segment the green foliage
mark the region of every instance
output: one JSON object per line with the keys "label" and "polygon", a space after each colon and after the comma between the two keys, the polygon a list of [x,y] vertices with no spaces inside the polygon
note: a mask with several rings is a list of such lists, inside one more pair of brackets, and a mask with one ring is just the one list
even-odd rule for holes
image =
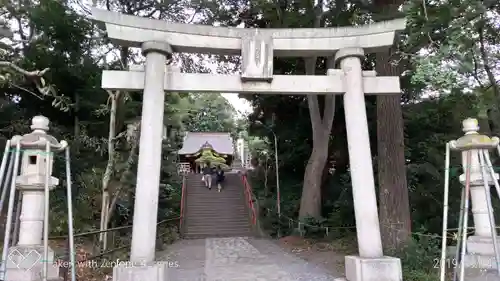
{"label": "green foliage", "polygon": [[231,132],[235,133],[236,125],[233,119],[235,115],[235,111],[225,98],[218,94],[195,93],[197,94],[191,94],[185,98],[182,102],[184,105],[186,114],[184,118],[184,128],[186,131],[197,132]]}
{"label": "green foliage", "polygon": [[407,10],[409,26],[408,46],[413,49],[417,42],[425,40],[428,44],[419,46],[426,49],[411,58],[416,67],[412,79],[414,83],[425,83],[429,88],[442,92],[448,92],[454,89],[475,88],[479,87],[484,89],[491,87],[498,93],[494,105],[499,106],[498,85],[493,73],[498,71],[499,51],[494,46],[499,39],[498,12],[498,7],[491,3],[482,1],[469,0],[465,1],[453,1],[440,5],[425,6],[421,1],[411,1]]}
{"label": "green foliage", "polygon": [[440,239],[436,239],[436,237],[429,237],[421,236],[411,240],[403,251],[394,254],[400,258],[403,266],[403,276],[404,280],[413,281],[434,281],[439,279],[439,263],[436,262],[441,257]]}
{"label": "green foliage", "polygon": [[[114,68],[118,65],[128,64],[131,57],[129,50],[108,45],[92,22],[74,4],[70,5],[65,1],[49,1],[37,3],[28,0],[18,4],[8,0],[1,8],[1,18],[13,23],[19,21],[22,25],[22,30],[12,29],[21,41],[11,42],[13,47],[0,54],[0,59],[6,59],[27,70],[50,69],[39,81],[21,76],[12,77],[11,83],[0,84],[3,94],[0,98],[2,122],[1,140],[5,140],[16,134],[28,133],[30,120],[34,115],[43,114],[51,120],[50,131],[56,138],[68,140],[72,149],[73,197],[75,232],[82,232],[98,228],[101,209],[102,180],[107,161],[109,124],[109,105],[108,94],[100,87],[101,73],[104,68]],[[119,106],[116,142],[116,168],[112,175],[111,194],[115,194],[120,185],[121,190],[111,224],[117,226],[131,224],[135,189],[135,167],[137,155],[131,155],[126,125],[135,123],[141,117],[142,93],[122,93],[123,99]],[[163,152],[160,196],[159,218],[171,217],[179,213],[180,183],[176,168],[177,156],[174,152],[179,149],[182,139],[183,116],[181,98],[178,94],[168,94],[165,101],[165,123],[169,132],[163,146]],[[51,230],[54,235],[67,233],[66,193],[64,188],[57,188],[51,195]],[[64,176],[64,159],[57,157],[54,175],[62,180]],[[37,82],[42,86],[52,86],[56,93],[39,93]],[[131,173],[126,173],[127,160],[135,159]],[[113,53],[126,54],[116,60],[110,58],[108,48]],[[103,57],[107,58],[103,65]]]}

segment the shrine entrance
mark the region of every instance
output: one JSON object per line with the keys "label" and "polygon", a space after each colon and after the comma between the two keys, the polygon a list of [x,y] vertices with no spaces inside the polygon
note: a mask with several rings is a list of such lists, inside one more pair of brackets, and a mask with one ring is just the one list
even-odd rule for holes
{"label": "shrine entrance", "polygon": [[221,166],[222,169],[228,170],[232,163],[234,158],[234,152],[233,141],[229,133],[209,132],[187,132],[184,138],[183,147],[178,151],[179,157],[179,171],[182,173],[201,173],[202,163],[210,162],[213,167]]}
{"label": "shrine entrance", "polygon": [[[128,276],[148,276],[147,280],[164,280],[157,273],[165,269],[162,264],[154,264],[157,217],[150,214],[157,214],[162,148],[162,135],[165,94],[169,92],[202,93],[232,93],[298,95],[343,95],[356,226],[359,256],[345,256],[346,277],[348,281],[381,280],[403,280],[400,259],[384,256],[382,247],[365,100],[365,95],[401,95],[399,77],[377,77],[375,71],[362,71],[362,61],[366,54],[384,51],[392,47],[397,31],[404,30],[406,23],[404,18],[361,26],[326,28],[306,28],[252,29],[171,23],[95,9],[91,10],[93,18],[105,24],[108,38],[118,45],[141,48],[146,60],[145,65],[121,71],[105,70],[102,76],[102,88],[109,90],[143,91],[142,125],[141,131],[130,261],[144,263],[147,267],[114,267],[113,280],[118,281],[131,280]],[[242,69],[241,74],[184,73],[174,66],[168,65],[173,52],[204,53],[223,55],[241,55]],[[332,63],[324,75],[273,75],[273,57],[293,57],[328,57]]]}

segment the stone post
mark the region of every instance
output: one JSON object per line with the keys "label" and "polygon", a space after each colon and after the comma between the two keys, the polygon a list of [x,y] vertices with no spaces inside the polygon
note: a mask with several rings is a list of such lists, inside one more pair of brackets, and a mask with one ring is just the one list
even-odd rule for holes
{"label": "stone post", "polygon": [[348,281],[366,281],[370,280],[387,281],[402,281],[402,273],[400,260],[396,258],[384,257],[382,246],[375,189],[373,169],[363,85],[363,76],[361,62],[364,52],[362,48],[349,48],[339,50],[335,56],[335,61],[339,63],[344,74],[345,84],[344,107],[347,133],[350,168],[358,244],[359,256],[345,256],[346,277]]}
{"label": "stone post", "polygon": [[[59,184],[59,180],[51,176],[53,161],[53,153],[46,155],[45,141],[35,145],[35,142],[43,140],[48,141],[53,145],[58,145],[57,140],[51,136],[47,134],[49,127],[49,120],[43,116],[37,116],[33,118],[31,128],[33,132],[27,135],[14,137],[12,141],[15,145],[20,140],[22,149],[24,145],[29,148],[23,150],[21,158],[21,173],[16,179],[16,187],[22,194],[22,202],[20,219],[19,240],[16,246],[9,249],[9,252],[6,269],[6,281],[37,281],[41,280],[44,262],[45,263],[54,261],[54,251],[49,248],[48,253],[49,261],[42,261],[44,253],[42,241],[44,221],[45,185],[45,179],[49,176],[49,189],[52,190]],[[49,280],[58,277],[58,267],[50,264],[48,268],[47,276]],[[46,166],[49,165],[50,174],[46,175]]]}
{"label": "stone post", "polygon": [[146,56],[145,77],[142,112],[140,142],[135,199],[133,222],[131,252],[131,263],[115,267],[113,273],[113,281],[141,281],[145,280],[158,281],[166,280],[166,268],[160,264],[154,264],[155,255],[156,233],[160,175],[162,152],[162,145],[164,106],[165,95],[164,90],[167,57],[171,55],[172,51],[171,47],[167,42],[150,41],[142,44],[142,53]]}

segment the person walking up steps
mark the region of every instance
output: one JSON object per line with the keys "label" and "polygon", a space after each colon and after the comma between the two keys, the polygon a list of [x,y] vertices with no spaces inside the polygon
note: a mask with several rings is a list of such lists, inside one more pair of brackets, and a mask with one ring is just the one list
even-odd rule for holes
{"label": "person walking up steps", "polygon": [[216,172],[216,185],[217,183],[218,192],[221,192],[222,186],[222,184],[224,180],[224,172],[221,168],[221,166],[218,166]]}
{"label": "person walking up steps", "polygon": [[209,162],[206,162],[204,167],[203,170],[203,178],[202,178],[204,182],[206,187],[209,189],[211,189],[212,181],[212,169]]}

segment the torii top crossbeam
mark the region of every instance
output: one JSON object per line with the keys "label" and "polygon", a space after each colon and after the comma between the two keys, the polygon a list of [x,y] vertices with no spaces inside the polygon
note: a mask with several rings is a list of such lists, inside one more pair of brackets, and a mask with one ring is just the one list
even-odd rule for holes
{"label": "torii top crossbeam", "polygon": [[352,27],[316,28],[247,29],[230,27],[217,27],[202,25],[175,23],[121,14],[104,10],[93,8],[92,15],[95,20],[105,23],[109,38],[121,45],[133,47],[140,47],[143,42],[152,41],[167,41],[176,52],[201,53],[206,53],[226,55],[239,55],[246,40],[252,38],[259,37],[268,44],[272,44],[273,56],[293,56],[298,57],[313,56],[331,56],[336,50],[353,47],[363,48],[368,53],[388,48],[393,45],[396,31],[404,29],[406,24],[405,19],[399,19],[372,24]]}
{"label": "torii top crossbeam", "polygon": [[[332,56],[340,50],[352,48],[362,48],[364,53],[376,51],[392,46],[396,31],[405,28],[405,19],[400,19],[355,27],[317,28],[251,29],[172,23],[116,13],[93,8],[92,13],[95,20],[105,23],[109,38],[120,45],[135,47],[141,47],[143,43],[156,41],[167,42],[173,52],[209,53],[216,54],[242,54],[242,75],[194,74],[180,73],[167,69],[164,91],[187,92],[209,92],[291,94],[323,94],[327,93],[340,94],[346,92],[342,70],[329,70],[329,77],[323,76],[273,75],[273,56],[298,56],[319,55]],[[116,89],[139,90],[144,88],[144,72],[104,71],[102,82],[102,87],[106,89]],[[366,94],[400,94],[399,77],[375,77],[375,73],[364,72],[363,87]]]}

